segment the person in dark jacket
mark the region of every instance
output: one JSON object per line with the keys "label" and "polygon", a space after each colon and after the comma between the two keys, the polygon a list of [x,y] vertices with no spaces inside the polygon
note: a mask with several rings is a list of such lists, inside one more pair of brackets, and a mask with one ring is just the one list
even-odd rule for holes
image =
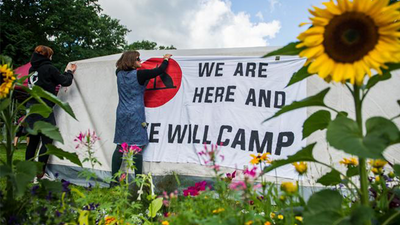
{"label": "person in dark jacket", "polygon": [[[123,154],[121,151],[121,144],[126,143],[130,146],[134,146],[135,145],[143,149],[149,142],[146,129],[147,125],[145,117],[144,92],[145,92],[147,81],[158,76],[163,75],[168,65],[168,61],[172,54],[166,54],[163,56],[164,60],[160,66],[154,69],[146,70],[136,70],[141,67],[140,53],[136,51],[129,51],[124,52],[116,64],[117,83],[119,99],[116,115],[116,123],[114,141],[117,146],[112,157],[112,175],[115,176],[121,166]],[[142,153],[140,153],[135,155],[135,167],[136,165],[135,175],[142,173],[142,168],[143,160]]]}
{"label": "person in dark jacket", "polygon": [[[28,82],[29,88],[33,88],[33,86],[39,86],[46,91],[56,95],[56,88],[58,85],[65,86],[71,86],[73,79],[73,75],[77,67],[76,65],[72,64],[68,65],[65,72],[62,75],[57,68],[53,66],[51,60],[54,52],[50,47],[39,45],[35,49],[31,59],[31,67],[29,70],[29,74],[33,73],[29,78]],[[43,154],[47,151],[46,144],[50,144],[54,141],[52,139],[40,133],[37,135],[29,135],[30,139],[25,155],[25,159],[28,160],[35,158],[35,154],[40,142],[41,144],[39,154]],[[43,121],[56,126],[56,123],[53,112],[47,118],[43,118],[40,114],[33,114],[26,118],[26,122],[31,130],[34,126],[34,123],[38,121]],[[39,179],[43,177],[49,156],[39,156],[39,162],[43,163],[43,167],[37,176]],[[32,99],[26,103],[26,108],[39,103],[34,99]],[[48,106],[53,107],[55,104],[47,99],[43,99]]]}

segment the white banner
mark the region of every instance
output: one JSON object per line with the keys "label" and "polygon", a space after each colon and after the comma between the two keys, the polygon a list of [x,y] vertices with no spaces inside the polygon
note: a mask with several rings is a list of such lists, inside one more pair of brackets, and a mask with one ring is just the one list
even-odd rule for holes
{"label": "white banner", "polygon": [[[149,123],[148,130],[150,142],[145,151],[144,161],[187,163],[203,163],[197,152],[204,151],[204,145],[219,144],[224,160],[218,159],[218,163],[222,166],[241,169],[245,166],[250,166],[251,154],[270,153],[270,159],[281,159],[293,154],[306,144],[302,139],[302,125],[306,118],[306,109],[296,110],[264,123],[262,122],[273,115],[283,106],[306,97],[306,83],[304,82],[285,88],[293,74],[304,64],[304,60],[292,57],[279,60],[256,57],[175,57],[168,67],[167,74],[172,78],[173,86],[170,79],[166,86],[159,77],[156,81],[156,86],[151,80],[146,93],[146,115]],[[292,178],[294,175],[292,166],[278,170],[278,176]],[[150,59],[143,63],[146,68],[154,68],[154,59]],[[172,98],[171,90],[178,91]],[[181,84],[178,83],[181,75]]]}
{"label": "white banner", "polygon": [[[191,167],[183,165],[204,164],[197,153],[204,149],[204,145],[222,144],[221,150],[224,160],[218,159],[220,166],[242,169],[246,166],[250,166],[251,154],[270,152],[271,160],[281,159],[293,154],[307,144],[302,138],[302,125],[306,118],[307,112],[305,108],[288,113],[264,123],[262,122],[273,115],[283,106],[306,97],[306,82],[300,82],[287,88],[285,88],[294,72],[301,68],[305,61],[296,57],[284,56],[278,60],[274,58],[219,56],[174,56],[167,69],[168,76],[158,77],[149,81],[145,95],[146,113],[150,143],[144,151],[144,160],[150,162],[181,163],[184,172]],[[82,161],[86,154],[84,149],[76,149],[75,137],[81,132],[94,129],[101,139],[94,145],[96,158],[102,163],[95,168],[101,171],[110,171],[112,154],[115,148],[113,141],[115,125],[115,115],[118,99],[115,71],[115,63],[120,55],[115,55],[108,57],[76,62],[78,66],[72,87],[60,89],[59,99],[70,103],[78,120],[73,119],[60,109],[56,110],[57,123],[64,138],[64,144],[56,143],[58,147],[71,152],[77,152]],[[141,55],[144,69],[156,68],[162,60],[159,56]],[[296,177],[292,165],[277,170],[277,176],[291,178]],[[70,162],[51,157],[52,168],[74,166]],[[85,162],[84,167],[90,168],[89,164]],[[67,170],[64,176],[68,176]]]}

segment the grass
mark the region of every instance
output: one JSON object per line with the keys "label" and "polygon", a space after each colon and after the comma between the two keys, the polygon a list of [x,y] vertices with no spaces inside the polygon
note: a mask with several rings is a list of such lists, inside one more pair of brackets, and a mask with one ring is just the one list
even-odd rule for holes
{"label": "grass", "polygon": [[[20,143],[19,145],[18,143],[17,149],[14,153],[13,159],[16,160],[21,160],[21,161],[25,160],[25,156],[26,144],[24,143]],[[3,145],[0,145],[0,159],[6,161],[6,153],[5,149]]]}

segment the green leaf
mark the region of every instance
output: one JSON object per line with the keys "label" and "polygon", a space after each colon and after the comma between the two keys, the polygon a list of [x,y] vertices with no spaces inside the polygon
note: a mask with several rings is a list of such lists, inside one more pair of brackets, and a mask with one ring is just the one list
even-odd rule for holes
{"label": "green leaf", "polygon": [[27,109],[27,113],[36,114],[38,114],[46,118],[49,116],[52,111],[52,109],[46,105],[46,106],[39,104],[34,104],[29,108]]}
{"label": "green leaf", "polygon": [[264,173],[266,173],[271,171],[279,167],[296,162],[302,162],[300,161],[307,162],[316,162],[316,160],[314,159],[312,151],[316,143],[311,143],[313,144],[308,145],[299,151],[295,154],[290,156],[289,155],[287,159],[277,160],[273,161],[270,166],[264,168]]}
{"label": "green leaf", "polygon": [[15,84],[17,86],[24,86],[24,84],[25,80],[29,78],[33,73],[30,74],[25,76],[23,76],[21,77],[16,79]]}
{"label": "green leaf", "polygon": [[11,99],[9,98],[5,98],[7,99],[2,100],[0,104],[0,112],[1,112],[8,107],[11,102]]}
{"label": "green leaf", "polygon": [[161,198],[158,198],[152,201],[149,206],[149,210],[148,215],[150,218],[154,218],[159,210],[160,210],[162,206],[162,202],[163,198],[159,197]]}
{"label": "green leaf", "polygon": [[16,165],[14,182],[16,190],[16,195],[21,197],[24,193],[28,184],[33,180],[37,173],[37,162],[29,161],[21,161]]}
{"label": "green leaf", "polygon": [[39,133],[41,133],[54,140],[63,143],[63,139],[59,131],[58,127],[55,126],[49,123],[42,121],[37,121],[39,122],[35,122],[33,129],[27,127],[27,132],[31,134],[36,135]]}
{"label": "green leaf", "polygon": [[77,154],[75,153],[73,153],[67,152],[50,144],[47,144],[46,147],[47,147],[47,151],[46,154],[49,155],[53,155],[61,159],[62,160],[66,159],[75,164],[81,167],[82,167],[82,164]]}
{"label": "green leaf", "polygon": [[388,124],[386,123],[381,126],[375,123],[379,121],[372,118],[367,121],[367,134],[364,139],[359,128],[355,121],[345,117],[338,117],[333,121],[329,124],[327,132],[327,140],[330,145],[337,149],[342,150],[347,153],[361,157],[377,159],[378,158],[383,158],[382,154],[385,149],[390,143],[386,138],[386,129],[391,130],[391,128],[387,128]]}
{"label": "green leaf", "polygon": [[[335,211],[324,211],[317,213],[311,215],[313,216],[307,216],[309,215],[305,214],[304,219],[304,224],[311,225],[335,225],[339,224],[340,221],[343,220],[343,216],[339,213]],[[341,223],[340,223],[340,225],[345,225]]]}
{"label": "green leaf", "polygon": [[382,71],[382,75],[377,74],[377,75],[372,76],[368,81],[366,87],[367,88],[369,89],[376,85],[378,82],[390,79],[391,78],[391,74],[390,71],[396,70],[400,69],[400,63],[390,63],[385,65],[388,66],[388,69],[383,69]]}
{"label": "green leaf", "polygon": [[324,110],[320,110],[311,115],[304,123],[303,126],[303,139],[307,137],[313,133],[318,130],[324,130],[322,129],[328,128],[327,127],[331,121],[331,115],[329,111]]}
{"label": "green leaf", "polygon": [[295,83],[299,82],[313,75],[313,74],[308,73],[308,71],[307,71],[309,66],[305,66],[307,67],[302,67],[301,69],[294,73],[293,74],[289,82],[286,86],[286,87],[290,86]]}
{"label": "green leaf", "polygon": [[[27,88],[26,90],[37,100],[40,98],[44,98],[54,103],[60,107],[72,117],[75,119],[77,119],[76,118],[72,109],[68,103],[65,103],[49,92],[45,91],[45,90],[38,86],[34,86],[31,90]],[[38,101],[41,102],[43,101]]]}
{"label": "green leaf", "polygon": [[366,139],[373,137],[379,137],[386,140],[391,143],[396,141],[396,140],[400,138],[399,131],[399,130],[395,124],[390,120],[382,117],[372,117],[366,121],[366,128],[367,132]]}
{"label": "green leaf", "polygon": [[263,121],[264,122],[268,121],[273,118],[277,117],[280,115],[293,110],[306,107],[313,106],[326,106],[323,101],[325,96],[328,92],[330,88],[327,88],[313,96],[311,96],[299,101],[294,101],[292,104],[288,105],[285,106],[276,113],[271,117]]}
{"label": "green leaf", "polygon": [[271,52],[263,56],[264,58],[266,57],[278,55],[298,55],[301,51],[305,49],[304,47],[302,48],[296,48],[296,44],[297,45],[301,42],[293,42],[277,50]]}
{"label": "green leaf", "polygon": [[307,203],[306,211],[305,209],[304,214],[304,224],[335,224],[342,219],[341,210],[343,198],[339,192],[332,190],[326,189],[316,193],[312,195]]}
{"label": "green leaf", "polygon": [[359,175],[359,166],[350,166],[346,172],[346,176],[350,178],[351,177]]}
{"label": "green leaf", "polygon": [[368,224],[367,221],[371,221],[373,219],[374,215],[375,214],[373,209],[372,208],[368,206],[359,205],[352,209],[350,217],[350,223],[353,225],[361,225]]}
{"label": "green leaf", "polygon": [[5,165],[0,165],[0,178],[3,177],[8,176],[12,174],[12,172],[9,166]]}
{"label": "green leaf", "polygon": [[384,70],[382,75],[377,74],[377,75],[372,76],[368,81],[366,87],[368,89],[369,89],[376,85],[378,82],[390,79],[391,77],[391,73],[388,71],[386,71]]}
{"label": "green leaf", "polygon": [[340,174],[337,170],[331,169],[333,170],[324,175],[316,181],[319,183],[325,186],[336,185],[340,183],[341,183],[342,179],[341,180]]}
{"label": "green leaf", "polygon": [[395,164],[393,167],[394,172],[396,176],[400,177],[400,164]]}
{"label": "green leaf", "polygon": [[44,186],[47,191],[51,191],[53,193],[61,193],[62,191],[62,186],[61,182],[55,181],[51,181],[46,179],[42,179],[41,181],[40,179],[40,183]]}

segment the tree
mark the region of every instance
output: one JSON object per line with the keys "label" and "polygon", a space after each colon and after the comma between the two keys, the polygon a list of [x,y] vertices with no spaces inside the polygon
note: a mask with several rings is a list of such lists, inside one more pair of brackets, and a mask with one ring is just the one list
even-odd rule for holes
{"label": "tree", "polygon": [[107,15],[101,14],[102,10],[96,0],[3,0],[0,4],[0,46],[1,54],[10,56],[14,60],[14,65],[18,66],[28,62],[35,47],[40,44],[50,46],[55,52],[53,59],[58,68],[65,66],[68,62],[82,59],[111,54],[118,53],[122,51],[126,45],[125,36],[129,31],[126,27],[120,24],[119,20],[113,19]]}
{"label": "tree", "polygon": [[138,41],[134,42],[126,47],[127,50],[174,50],[176,49],[173,45],[169,46],[161,46],[157,47],[157,43],[155,42],[150,41],[146,40],[141,40],[143,41]]}

